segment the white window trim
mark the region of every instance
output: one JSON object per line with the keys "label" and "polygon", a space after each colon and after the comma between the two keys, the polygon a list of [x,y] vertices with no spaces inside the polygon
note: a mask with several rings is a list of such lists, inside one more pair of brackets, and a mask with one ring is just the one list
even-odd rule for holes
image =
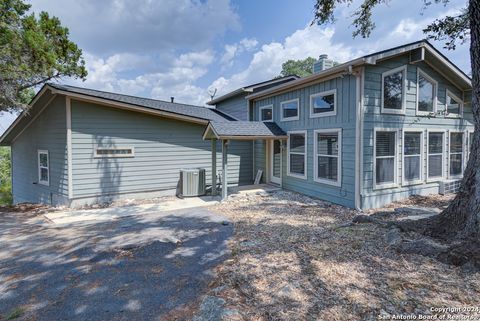
{"label": "white window trim", "polygon": [[[131,158],[135,156],[134,146],[122,146],[108,147],[96,146],[94,152],[94,158]],[[98,149],[114,150],[129,149],[133,152],[130,154],[98,154]]]}
{"label": "white window trim", "polygon": [[[266,105],[259,108],[259,121],[264,122],[272,122],[274,121],[274,117],[273,104],[269,104],[271,105]],[[271,109],[272,111],[272,119],[270,120],[262,120],[262,110],[265,109]]]}
{"label": "white window trim", "polygon": [[[372,176],[373,182],[373,190],[377,190],[384,189],[394,188],[398,187],[398,164],[399,142],[398,144],[399,138],[399,129],[385,128],[374,128],[373,153],[373,178]],[[377,132],[395,132],[395,138],[396,146],[395,144],[394,163],[394,183],[389,183],[377,184],[376,181],[376,142]]]}
{"label": "white window trim", "polygon": [[[333,90],[330,90],[310,95],[309,99],[310,103],[310,108],[309,115],[310,113],[310,118],[315,118],[322,117],[335,116],[337,113],[337,90],[335,89],[331,89]],[[334,96],[334,110],[332,111],[320,113],[313,113],[313,100],[315,97],[331,95],[332,93]]]}
{"label": "white window trim", "polygon": [[[382,73],[381,88],[381,113],[388,114],[397,114],[404,115],[405,113],[406,100],[407,78],[407,65],[405,65]],[[397,109],[385,108],[384,103],[384,79],[385,77],[398,72],[400,71],[403,73],[403,77],[402,98],[402,108],[398,110]]]}
{"label": "white window trim", "polygon": [[[447,175],[448,179],[459,179],[463,177],[463,173],[465,168],[465,131],[449,130],[448,133],[448,160]],[[451,175],[450,171],[451,151],[450,153],[451,143],[451,134],[454,133],[461,133],[463,134],[462,139],[462,163],[461,174],[457,175]]]}
{"label": "white window trim", "polygon": [[[283,101],[280,103],[281,121],[288,121],[299,120],[300,110],[300,102],[299,98],[295,98],[297,99],[286,100],[288,101]],[[292,102],[297,102],[297,116],[293,117],[284,117],[284,113],[283,106],[284,105]],[[272,114],[273,116],[273,111]]]}
{"label": "white window trim", "polygon": [[[424,168],[424,130],[420,129],[415,129],[403,129],[402,134],[401,155],[402,153],[402,186],[406,186],[422,184],[424,183],[424,172],[423,174]],[[405,133],[421,133],[420,142],[420,166],[419,164],[420,170],[420,176],[418,180],[407,180],[405,176],[405,158],[409,156],[415,156],[413,155],[405,155]]]}
{"label": "white window trim", "polygon": [[[287,176],[289,176],[302,179],[307,179],[307,175],[308,167],[307,169],[308,149],[308,137],[306,129],[305,131],[293,131],[287,132],[288,137],[287,144]],[[303,134],[305,138],[305,144],[304,161],[304,165],[305,171],[304,175],[300,175],[296,173],[291,173],[290,170],[290,138],[291,134]],[[293,153],[296,154],[301,154],[299,153]]]}
{"label": "white window trim", "polygon": [[[446,155],[447,151],[446,149],[447,145],[446,143],[447,139],[447,132],[446,130],[438,129],[427,129],[426,144],[426,171],[425,176],[427,184],[428,183],[441,181],[445,179],[445,164],[447,159]],[[430,178],[429,175],[429,135],[431,133],[441,133],[443,134],[442,143],[442,175],[440,176]],[[432,155],[439,155],[436,153]]]}
{"label": "white window trim", "polygon": [[[324,184],[340,187],[342,180],[342,128],[331,128],[333,129],[328,129],[314,130],[314,150],[313,154],[314,174],[314,181]],[[328,155],[318,154],[317,150],[318,144],[318,134],[338,134],[338,146],[337,165],[337,180],[335,181],[327,179],[322,178],[318,178],[318,156],[336,157],[332,155]]]}
{"label": "white window trim", "polygon": [[[416,115],[421,116],[435,116],[437,112],[438,100],[438,82],[421,69],[422,68],[417,68],[417,77],[416,98]],[[419,80],[420,76],[421,76],[426,79],[432,83],[434,87],[433,100],[433,111],[431,112],[420,111],[419,108]]]}
{"label": "white window trim", "polygon": [[[50,171],[49,167],[50,163],[49,153],[48,150],[38,150],[37,153],[38,158],[37,156],[38,176],[38,183],[42,185],[49,186]],[[46,154],[47,156],[47,167],[42,167],[40,164],[40,155],[42,154]],[[42,180],[41,177],[41,170],[42,168],[46,168],[48,172],[47,179],[47,181]]]}
{"label": "white window trim", "polygon": [[[445,102],[445,117],[448,118],[461,118],[463,117],[464,107],[464,103],[463,99],[461,99],[453,93],[450,90],[446,89]],[[459,109],[459,114],[454,114],[450,115],[448,112],[448,96],[450,96],[456,100],[460,103]]]}

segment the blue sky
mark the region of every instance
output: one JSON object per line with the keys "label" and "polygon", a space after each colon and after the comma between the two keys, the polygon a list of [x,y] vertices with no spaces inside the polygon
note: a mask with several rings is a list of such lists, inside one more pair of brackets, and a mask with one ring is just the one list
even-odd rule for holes
{"label": "blue sky", "polygon": [[[63,24],[70,29],[71,37],[83,50],[89,73],[85,83],[65,78],[62,82],[97,89],[168,100],[173,95],[178,102],[202,105],[208,100],[209,90],[217,89],[217,96],[242,86],[271,78],[279,74],[282,62],[291,59],[300,59],[325,53],[340,63],[362,55],[424,38],[422,30],[431,20],[456,12],[465,5],[465,1],[451,1],[446,8],[441,4],[433,4],[424,10],[422,1],[410,1],[394,0],[380,6],[374,12],[376,27],[369,39],[352,39],[351,15],[361,3],[355,0],[350,6],[342,5],[336,11],[337,23],[325,26],[309,26],[313,16],[314,0],[264,0],[260,1],[240,0],[170,0],[155,1],[148,0],[31,0],[32,11],[37,12],[44,10],[60,18]],[[468,46],[459,46],[455,52],[442,50],[442,43],[433,43],[464,71],[470,72]],[[13,120],[14,116],[2,114],[0,120],[0,132]]]}

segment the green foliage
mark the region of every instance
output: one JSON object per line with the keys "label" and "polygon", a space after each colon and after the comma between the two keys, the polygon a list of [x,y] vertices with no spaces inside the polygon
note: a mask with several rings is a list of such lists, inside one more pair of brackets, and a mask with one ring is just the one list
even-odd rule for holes
{"label": "green foliage", "polygon": [[87,73],[81,51],[76,44],[69,40],[69,30],[62,26],[58,18],[49,16],[47,12],[41,12],[38,17],[28,12],[30,5],[26,4],[21,0],[1,0],[0,5],[0,110],[14,110],[25,106],[26,102],[32,95],[32,88],[52,80],[67,77],[85,79]]}
{"label": "green foliage", "polygon": [[12,196],[11,185],[11,155],[9,147],[0,147],[0,204],[7,205],[11,204],[13,200]]}
{"label": "green foliage", "polygon": [[282,70],[280,76],[296,75],[300,77],[304,77],[312,74],[313,72],[313,65],[316,61],[313,57],[309,57],[302,60],[289,60],[282,64]]}
{"label": "green foliage", "polygon": [[12,320],[16,319],[20,317],[24,314],[24,310],[21,308],[16,308],[10,312],[7,316],[6,320]]}
{"label": "green foliage", "polygon": [[[458,16],[447,16],[444,18],[435,20],[423,30],[427,35],[428,38],[438,40],[446,40],[446,48],[451,49],[455,49],[455,44],[457,41],[464,42],[468,39],[470,27],[469,22],[468,11],[465,7]],[[354,28],[353,35],[355,37],[360,35],[364,38],[368,38],[375,27],[375,24],[372,19],[372,11],[376,6],[389,3],[389,0],[363,0],[359,8],[354,11],[352,24]],[[335,22],[334,12],[337,4],[345,4],[349,5],[353,4],[354,0],[317,0],[314,6],[315,15],[312,24],[316,23],[320,25]],[[447,6],[450,0],[423,0],[423,6],[425,10],[429,6],[436,4]]]}

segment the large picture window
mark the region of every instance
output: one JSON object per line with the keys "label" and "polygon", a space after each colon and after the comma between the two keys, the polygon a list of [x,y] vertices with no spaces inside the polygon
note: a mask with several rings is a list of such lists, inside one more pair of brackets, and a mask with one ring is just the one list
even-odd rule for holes
{"label": "large picture window", "polygon": [[428,179],[432,179],[441,178],[444,176],[444,141],[444,132],[428,132],[428,156],[427,160],[428,164]]}
{"label": "large picture window", "polygon": [[451,177],[457,177],[462,175],[463,167],[463,133],[459,132],[451,132],[450,135],[449,161],[449,173]]}
{"label": "large picture window", "polygon": [[288,134],[288,173],[290,176],[294,176],[302,178],[306,178],[306,132],[293,132]]}
{"label": "large picture window", "polygon": [[39,184],[45,185],[49,186],[49,155],[48,150],[38,150],[38,180]]}
{"label": "large picture window", "polygon": [[436,110],[437,83],[430,77],[419,69],[417,69],[418,73],[417,82],[417,114],[427,114],[434,113]]}
{"label": "large picture window", "polygon": [[282,115],[282,121],[294,120],[298,120],[299,118],[299,99],[292,99],[294,100],[285,101],[280,103]]}
{"label": "large picture window", "polygon": [[319,182],[337,186],[340,186],[341,182],[341,129],[334,129],[330,130],[318,130],[314,132],[315,142],[314,169],[315,167],[315,180]]}
{"label": "large picture window", "polygon": [[401,67],[389,71],[382,74],[382,112],[389,113],[404,113],[405,90],[406,67]]}
{"label": "large picture window", "polygon": [[384,131],[380,130],[375,132],[375,187],[387,187],[391,185],[395,185],[396,183],[396,131]]}
{"label": "large picture window", "polygon": [[404,132],[403,149],[403,179],[405,183],[415,183],[421,181],[422,177],[422,136],[422,132],[411,132],[408,131]]}
{"label": "large picture window", "polygon": [[336,115],[336,90],[330,90],[328,91],[311,95],[310,98],[310,117],[314,117],[331,116]]}

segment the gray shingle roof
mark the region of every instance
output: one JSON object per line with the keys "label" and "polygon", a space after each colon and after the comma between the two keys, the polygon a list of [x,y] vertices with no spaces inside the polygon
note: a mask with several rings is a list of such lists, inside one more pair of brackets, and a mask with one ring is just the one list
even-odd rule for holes
{"label": "gray shingle roof", "polygon": [[237,121],[232,123],[222,122],[211,122],[210,124],[215,132],[219,136],[256,136],[269,137],[286,136],[286,134],[276,123],[272,122],[246,121]]}
{"label": "gray shingle roof", "polygon": [[219,111],[205,107],[169,102],[158,100],[120,94],[84,88],[72,86],[49,83],[48,85],[56,89],[60,90],[109,100],[144,107],[176,114],[186,116],[192,117],[204,120],[219,122],[234,121],[235,119]]}

